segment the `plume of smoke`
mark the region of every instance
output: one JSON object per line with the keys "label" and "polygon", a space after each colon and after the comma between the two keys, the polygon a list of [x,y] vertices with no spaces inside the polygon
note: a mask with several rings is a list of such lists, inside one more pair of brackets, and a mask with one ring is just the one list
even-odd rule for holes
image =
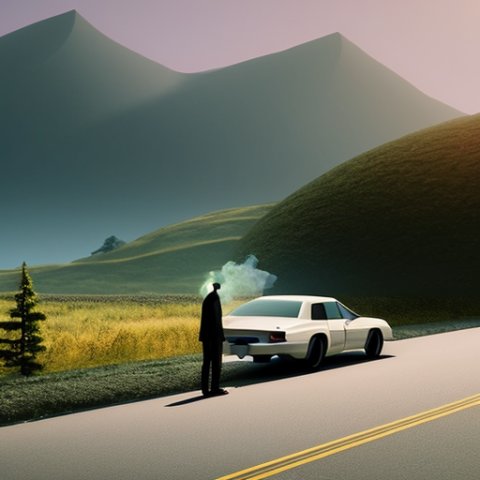
{"label": "plume of smoke", "polygon": [[213,283],[217,282],[221,284],[221,288],[218,292],[223,302],[227,303],[238,297],[257,296],[262,295],[264,290],[272,287],[278,277],[268,272],[257,269],[258,259],[253,255],[248,255],[243,264],[238,264],[232,261],[227,262],[220,271],[210,271],[206,280],[200,288],[200,294],[204,297],[211,291]]}

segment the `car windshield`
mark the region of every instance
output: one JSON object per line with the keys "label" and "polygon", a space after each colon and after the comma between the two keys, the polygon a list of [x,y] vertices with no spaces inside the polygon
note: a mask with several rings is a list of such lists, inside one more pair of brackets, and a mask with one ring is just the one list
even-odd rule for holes
{"label": "car windshield", "polygon": [[302,303],[301,301],[273,300],[255,300],[242,305],[230,313],[231,316],[261,316],[284,317],[296,318],[299,314]]}

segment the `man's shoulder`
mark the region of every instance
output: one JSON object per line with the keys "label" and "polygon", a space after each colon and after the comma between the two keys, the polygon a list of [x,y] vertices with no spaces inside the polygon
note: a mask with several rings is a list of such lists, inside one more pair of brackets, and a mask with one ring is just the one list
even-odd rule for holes
{"label": "man's shoulder", "polygon": [[219,298],[219,296],[217,292],[216,291],[212,291],[205,297],[204,301],[208,299],[209,300],[215,299],[218,300]]}
{"label": "man's shoulder", "polygon": [[212,294],[215,292],[211,292],[204,298],[203,303],[207,303],[212,300],[213,296]]}

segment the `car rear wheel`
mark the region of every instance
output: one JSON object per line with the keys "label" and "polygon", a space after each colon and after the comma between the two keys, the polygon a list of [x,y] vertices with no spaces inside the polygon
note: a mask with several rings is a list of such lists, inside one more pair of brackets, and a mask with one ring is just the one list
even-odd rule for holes
{"label": "car rear wheel", "polygon": [[366,342],[365,349],[366,354],[368,358],[378,358],[382,350],[384,341],[382,333],[378,329],[370,331]]}
{"label": "car rear wheel", "polygon": [[314,369],[318,369],[320,366],[325,356],[326,350],[326,343],[324,337],[316,336],[311,339],[306,359],[305,359],[307,364],[309,368]]}

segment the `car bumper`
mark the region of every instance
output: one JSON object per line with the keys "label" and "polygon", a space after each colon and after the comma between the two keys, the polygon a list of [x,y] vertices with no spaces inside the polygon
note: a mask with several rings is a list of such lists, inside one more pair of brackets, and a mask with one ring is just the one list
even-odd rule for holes
{"label": "car bumper", "polygon": [[227,344],[224,350],[225,354],[237,355],[239,358],[243,358],[248,355],[252,356],[263,355],[267,356],[280,355],[286,355],[300,359],[305,358],[307,349],[307,345],[303,343],[281,342],[283,343],[255,343],[242,345],[234,344]]}

